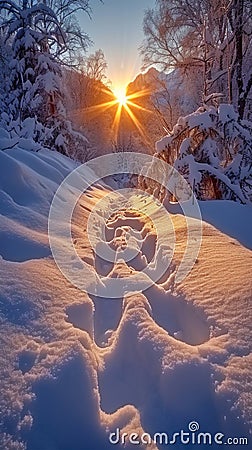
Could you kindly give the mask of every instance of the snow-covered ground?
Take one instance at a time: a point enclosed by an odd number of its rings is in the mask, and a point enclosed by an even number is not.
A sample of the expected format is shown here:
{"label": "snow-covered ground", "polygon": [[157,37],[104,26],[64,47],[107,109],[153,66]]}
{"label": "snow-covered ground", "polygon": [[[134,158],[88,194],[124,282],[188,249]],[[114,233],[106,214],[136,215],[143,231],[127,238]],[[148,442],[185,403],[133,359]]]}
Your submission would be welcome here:
{"label": "snow-covered ground", "polygon": [[[73,241],[77,254],[90,267],[90,273],[97,273],[107,288],[107,295],[102,298],[79,290],[65,278],[52,258],[48,237],[48,214],[53,197],[60,183],[77,165],[59,153],[43,150],[36,153],[16,148],[0,153],[0,281],[1,285],[0,304],[0,384],[0,449],[7,450],[94,450],[125,447],[167,448],[165,438],[176,448],[218,448],[230,438],[247,438],[249,443],[245,445],[235,440],[231,448],[251,448],[252,411],[251,390],[252,385],[251,364],[251,301],[252,295],[251,272],[252,265],[251,206],[225,201],[199,202],[203,219],[203,237],[200,251],[190,274],[179,284],[175,284],[173,276],[185,250],[187,238],[186,222],[176,205],[170,205],[169,214],[175,230],[176,246],[171,265],[160,280],[153,283],[142,293],[128,293],[119,299],[109,292],[111,280],[135,276],[141,278],[141,273],[158,252],[158,236],[152,222],[153,208],[139,193],[128,204],[124,202],[108,221],[104,239],[116,248],[124,245],[130,233],[133,250],[140,249],[138,255],[128,264],[122,261],[108,263],[92,249],[87,230],[90,211],[111,192],[99,183],[80,198],[73,215],[72,226]],[[162,223],[162,206],[155,209],[155,222]],[[210,434],[197,444],[200,431]],[[145,204],[145,212],[137,213],[140,202]],[[171,231],[167,230],[168,239],[172,239]]]}

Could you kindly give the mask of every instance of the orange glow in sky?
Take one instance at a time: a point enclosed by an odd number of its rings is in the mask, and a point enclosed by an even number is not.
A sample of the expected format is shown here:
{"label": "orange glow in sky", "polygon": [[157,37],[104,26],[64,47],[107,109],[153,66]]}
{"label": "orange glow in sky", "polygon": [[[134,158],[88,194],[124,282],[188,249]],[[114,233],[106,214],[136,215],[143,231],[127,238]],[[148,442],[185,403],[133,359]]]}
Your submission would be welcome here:
{"label": "orange glow in sky", "polygon": [[155,6],[155,0],[107,0],[103,1],[97,0],[93,0],[89,3],[92,9],[92,19],[86,14],[76,13],[80,21],[82,28],[90,37],[94,44],[87,52],[92,53],[97,49],[102,49],[108,64],[107,77],[115,85],[118,79],[122,85],[126,85],[130,81],[134,79],[141,70],[142,60],[139,49],[144,39],[143,26],[143,19],[145,10]]}

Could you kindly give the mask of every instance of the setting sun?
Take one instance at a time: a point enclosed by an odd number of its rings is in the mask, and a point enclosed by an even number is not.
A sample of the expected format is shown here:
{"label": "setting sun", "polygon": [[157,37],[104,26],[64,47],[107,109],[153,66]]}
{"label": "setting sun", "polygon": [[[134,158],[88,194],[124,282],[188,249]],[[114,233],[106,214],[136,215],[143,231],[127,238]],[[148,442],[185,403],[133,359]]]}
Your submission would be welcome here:
{"label": "setting sun", "polygon": [[113,92],[118,103],[122,106],[126,106],[128,98],[126,94],[126,88],[124,87],[120,87],[122,88],[117,88],[113,90]]}
{"label": "setting sun", "polygon": [[132,93],[127,95],[127,87],[125,86],[123,87],[119,87],[111,89],[106,88],[102,91],[112,99],[84,109],[85,111],[90,113],[95,112],[98,114],[109,109],[114,107],[116,108],[113,122],[112,127],[114,134],[115,138],[117,139],[120,123],[123,110],[128,116],[134,124],[143,138],[145,140],[145,132],[141,124],[136,115],[136,111],[144,111],[148,113],[151,111],[137,103],[138,99],[145,97],[150,95],[150,89],[148,88]]}

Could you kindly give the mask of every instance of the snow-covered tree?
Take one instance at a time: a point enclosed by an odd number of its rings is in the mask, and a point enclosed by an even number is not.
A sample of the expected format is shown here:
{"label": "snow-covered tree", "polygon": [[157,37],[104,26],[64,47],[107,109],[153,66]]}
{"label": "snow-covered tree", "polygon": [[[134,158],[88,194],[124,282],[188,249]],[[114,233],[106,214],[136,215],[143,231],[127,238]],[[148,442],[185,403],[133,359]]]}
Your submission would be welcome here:
{"label": "snow-covered tree", "polygon": [[145,68],[155,64],[165,70],[173,68],[180,68],[190,74],[193,68],[198,68],[197,79],[202,81],[202,97],[203,103],[210,102],[217,97],[212,94],[218,93],[222,94],[222,101],[233,102],[241,118],[249,116],[249,97],[252,86],[252,70],[251,66],[252,48],[251,38],[252,34],[252,4],[250,0],[214,0],[210,2],[206,0],[157,0],[155,8],[146,11],[144,21],[144,31],[146,38],[142,48]]}
{"label": "snow-covered tree", "polygon": [[[9,111],[12,115],[14,120],[18,119],[21,121],[28,117],[32,117],[36,116],[43,122],[55,112],[60,96],[60,82],[61,70],[50,51],[51,46],[55,46],[59,47],[64,45],[63,34],[58,22],[57,18],[51,9],[44,4],[28,4],[28,1],[23,0],[21,7],[13,1],[1,1],[0,5],[7,13],[7,19],[1,26],[6,29],[6,39],[11,40],[13,53],[10,63],[10,76],[8,90],[9,94],[8,103]],[[51,31],[48,31],[47,23],[50,23]]]}
{"label": "snow-covered tree", "polygon": [[34,126],[32,136],[34,141],[63,152],[74,157],[83,153],[82,158],[87,154],[87,141],[85,137],[73,131],[70,123],[66,119],[65,110],[63,106],[62,67],[58,57],[65,52],[68,47],[66,40],[66,35],[54,11],[48,6],[46,1],[42,3],[25,0],[20,5],[10,0],[0,0],[0,8],[6,15],[1,25],[6,34],[6,41],[11,43],[12,49],[12,56],[9,63],[10,73],[7,89],[8,95],[6,99],[6,111],[9,117],[9,124],[5,114],[4,123],[10,132],[14,127],[16,133],[20,135],[26,119],[34,119],[32,122]]}
{"label": "snow-covered tree", "polygon": [[144,57],[144,63],[148,66],[151,64],[158,64],[163,69],[174,67],[183,67],[195,65],[200,68],[204,59],[204,43],[206,42],[213,45],[223,41],[225,35],[223,19],[225,12],[225,6],[230,2],[227,0],[215,0],[211,2],[207,0],[168,0],[157,0],[155,8],[146,10],[144,21],[144,31],[146,39],[143,45],[142,50]]}
{"label": "snow-covered tree", "polygon": [[222,104],[218,107],[201,107],[194,113],[180,118],[170,134],[156,143],[157,156],[176,168],[185,178],[199,199],[230,199],[244,203],[252,200],[252,123],[240,120],[231,105]]}
{"label": "snow-covered tree", "polygon": [[91,18],[92,11],[90,4],[90,0],[43,0],[52,10],[57,18],[60,27],[64,34],[65,46],[57,48],[57,58],[66,63],[72,65],[78,65],[79,58],[91,43],[89,36],[83,31],[80,25],[77,14],[84,11]]}

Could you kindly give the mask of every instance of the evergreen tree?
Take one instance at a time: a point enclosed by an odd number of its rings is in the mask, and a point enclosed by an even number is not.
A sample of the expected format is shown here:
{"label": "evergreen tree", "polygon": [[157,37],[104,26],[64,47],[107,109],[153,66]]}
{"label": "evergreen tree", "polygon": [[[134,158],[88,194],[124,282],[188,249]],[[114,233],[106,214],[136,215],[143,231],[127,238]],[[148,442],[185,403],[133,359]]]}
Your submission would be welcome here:
{"label": "evergreen tree", "polygon": [[88,147],[86,138],[79,133],[73,131],[70,123],[66,119],[65,111],[63,105],[62,80],[62,65],[57,57],[67,49],[64,31],[54,11],[44,3],[40,3],[27,0],[23,0],[20,6],[11,0],[0,0],[0,8],[8,15],[1,25],[6,33],[6,41],[11,42],[12,50],[12,57],[10,61],[10,75],[7,89],[6,108],[9,118],[5,120],[9,129],[15,129],[15,133],[21,136],[28,127],[29,135],[34,141],[60,151],[70,156],[86,160]]}
{"label": "evergreen tree", "polygon": [[[7,10],[8,18],[2,25],[6,30],[6,39],[12,40],[12,58],[10,61],[10,75],[8,92],[9,92],[8,106],[14,120],[19,119],[21,123],[26,117],[36,117],[43,122],[56,110],[57,105],[57,101],[60,97],[60,84],[61,68],[50,52],[51,47],[64,45],[63,34],[59,24],[57,18],[52,10],[44,4],[39,3],[35,4],[33,2],[29,4],[27,0],[23,0],[22,5],[18,6],[15,2],[9,1],[0,1],[1,8]],[[50,23],[50,28],[46,25]]]}

